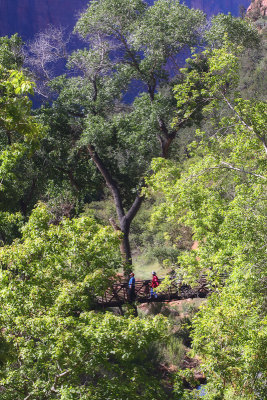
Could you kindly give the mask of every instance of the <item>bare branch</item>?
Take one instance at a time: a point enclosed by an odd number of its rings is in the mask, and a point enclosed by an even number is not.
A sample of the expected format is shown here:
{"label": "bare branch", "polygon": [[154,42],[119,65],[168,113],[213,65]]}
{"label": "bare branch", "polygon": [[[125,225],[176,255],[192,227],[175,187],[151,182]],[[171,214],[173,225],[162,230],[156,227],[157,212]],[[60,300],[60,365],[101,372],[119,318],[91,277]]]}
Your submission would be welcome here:
{"label": "bare branch", "polygon": [[54,76],[54,69],[56,62],[62,59],[67,60],[68,55],[67,52],[67,45],[71,37],[67,35],[64,29],[50,25],[47,30],[36,35],[33,41],[29,42],[24,51],[25,59],[25,64],[29,66],[35,76],[35,80],[40,82],[41,89],[38,93],[46,97],[43,88],[47,82],[51,80]]}
{"label": "bare branch", "polygon": [[260,178],[266,180],[267,178],[261,175],[253,173],[254,172],[247,171],[243,169],[235,167],[230,164],[225,162],[221,162],[222,165],[223,163],[223,167],[226,168],[238,171],[243,173],[252,175]]}
{"label": "bare branch", "polygon": [[201,173],[195,175],[191,175],[185,180],[193,179],[191,178],[196,178],[205,174],[205,172],[217,169],[221,169],[223,168],[233,170],[247,174],[260,178],[266,180],[267,178],[261,175],[254,173],[253,172],[244,170],[245,169],[235,167],[230,164],[225,162],[221,162],[221,164],[217,166],[206,168],[199,172]]}
{"label": "bare branch", "polygon": [[57,384],[59,379],[65,376],[71,372],[71,370],[69,369],[65,371],[60,374],[56,375],[54,381],[54,383],[50,390],[51,392],[58,393],[58,391],[56,389]]}

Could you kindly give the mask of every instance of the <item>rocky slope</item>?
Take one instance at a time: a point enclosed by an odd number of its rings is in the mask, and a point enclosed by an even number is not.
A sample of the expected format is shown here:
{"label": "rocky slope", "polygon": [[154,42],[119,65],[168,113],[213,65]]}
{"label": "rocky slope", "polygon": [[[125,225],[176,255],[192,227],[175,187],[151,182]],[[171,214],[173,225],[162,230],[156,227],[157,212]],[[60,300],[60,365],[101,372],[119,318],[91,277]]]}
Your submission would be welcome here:
{"label": "rocky slope", "polygon": [[247,11],[248,16],[255,20],[256,20],[261,17],[266,17],[267,19],[267,0],[253,0]]}
{"label": "rocky slope", "polygon": [[[17,32],[26,40],[31,39],[36,32],[44,31],[49,24],[56,25],[60,25],[71,29],[76,22],[79,12],[85,8],[90,0],[0,0],[0,16],[1,20],[0,29],[0,35],[10,35]],[[203,10],[209,15],[215,14],[219,12],[231,12],[235,15],[238,15],[240,6],[248,7],[250,0],[185,0],[185,3],[192,8],[199,8]],[[153,0],[146,0],[149,4],[153,4]]]}

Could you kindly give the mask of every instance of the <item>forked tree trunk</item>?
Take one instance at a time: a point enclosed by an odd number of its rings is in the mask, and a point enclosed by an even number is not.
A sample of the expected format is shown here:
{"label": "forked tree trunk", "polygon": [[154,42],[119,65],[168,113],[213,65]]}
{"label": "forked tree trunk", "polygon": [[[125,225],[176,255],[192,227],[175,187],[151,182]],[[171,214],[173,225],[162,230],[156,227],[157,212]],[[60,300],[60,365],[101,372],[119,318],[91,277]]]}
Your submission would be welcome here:
{"label": "forked tree trunk", "polygon": [[[113,197],[119,222],[119,227],[112,219],[111,223],[115,230],[120,230],[123,234],[120,247],[122,257],[125,267],[124,269],[126,274],[132,262],[132,258],[129,237],[131,223],[140,208],[144,198],[138,193],[130,209],[125,213],[119,188],[117,183],[113,178],[96,151],[93,145],[88,145],[87,150],[104,179]],[[167,158],[169,149],[178,131],[169,131],[166,125],[162,119],[158,118],[159,127],[161,131],[161,135],[158,136],[161,147],[161,155],[163,158]],[[150,100],[153,102],[153,95]]]}
{"label": "forked tree trunk", "polygon": [[143,197],[138,193],[132,205],[129,210],[125,214],[124,208],[122,202],[121,194],[117,182],[113,178],[110,173],[107,169],[92,145],[88,145],[87,148],[88,152],[104,179],[113,197],[114,201],[119,222],[119,227],[113,219],[109,220],[116,231],[120,230],[123,235],[121,242],[120,249],[122,257],[125,267],[125,272],[126,274],[128,269],[132,262],[132,258],[130,244],[129,239],[129,235],[131,223],[140,208],[143,201]]}

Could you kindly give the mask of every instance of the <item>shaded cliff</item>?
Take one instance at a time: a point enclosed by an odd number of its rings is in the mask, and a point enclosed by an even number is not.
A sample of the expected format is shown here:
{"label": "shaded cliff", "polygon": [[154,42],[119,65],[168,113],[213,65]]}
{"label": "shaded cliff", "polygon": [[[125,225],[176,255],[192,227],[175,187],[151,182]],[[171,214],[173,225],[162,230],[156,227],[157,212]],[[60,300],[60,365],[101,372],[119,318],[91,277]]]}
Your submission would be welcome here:
{"label": "shaded cliff", "polygon": [[[81,10],[85,9],[90,0],[0,0],[0,16],[1,20],[0,29],[0,35],[10,35],[17,32],[21,35],[24,40],[31,39],[35,33],[45,30],[49,24],[58,26],[60,25],[71,29],[74,25],[78,15]],[[217,14],[218,12],[231,13],[238,15],[241,6],[246,8],[250,5],[250,0],[185,0],[185,3],[192,8],[199,8],[203,10],[209,15]],[[153,4],[154,0],[146,0],[149,4]]]}
{"label": "shaded cliff", "polygon": [[233,15],[238,16],[241,8],[247,8],[249,5],[251,1],[249,0],[186,0],[184,1],[189,7],[194,8],[198,8],[203,10],[209,16],[220,13],[220,12],[225,13],[231,12]]}
{"label": "shaded cliff", "polygon": [[76,21],[78,12],[86,7],[88,0],[0,0],[0,16],[1,20],[0,29],[0,35],[9,35],[18,32],[25,40],[33,37],[35,33],[45,30],[49,24],[56,25],[56,26],[60,25],[71,29]]}

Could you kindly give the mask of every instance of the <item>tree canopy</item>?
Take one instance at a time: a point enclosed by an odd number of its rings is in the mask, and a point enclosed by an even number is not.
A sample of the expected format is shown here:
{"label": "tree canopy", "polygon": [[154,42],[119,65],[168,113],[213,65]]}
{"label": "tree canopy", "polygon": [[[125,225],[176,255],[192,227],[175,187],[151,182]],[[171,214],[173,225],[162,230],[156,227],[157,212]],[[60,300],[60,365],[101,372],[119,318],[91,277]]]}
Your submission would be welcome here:
{"label": "tree canopy", "polygon": [[38,147],[43,134],[43,128],[36,118],[32,116],[31,109],[31,102],[29,98],[29,94],[33,94],[33,83],[21,72],[17,69],[7,69],[4,65],[13,65],[14,60],[10,60],[8,43],[12,48],[14,40],[17,47],[17,37],[9,40],[7,38],[3,38],[4,45],[0,45],[3,65],[0,64],[0,90],[1,94],[0,105],[0,209],[1,216],[0,231],[0,240],[4,243],[13,237],[12,232],[15,233],[16,221],[21,219],[18,213],[26,210],[22,205],[24,196],[26,196],[30,186],[29,180],[25,178],[26,171],[30,174],[31,157]]}
{"label": "tree canopy", "polygon": [[163,390],[150,375],[154,367],[150,361],[149,348],[150,342],[164,338],[166,325],[162,318],[146,321],[120,317],[108,313],[104,314],[91,311],[96,296],[102,294],[108,286],[121,262],[118,250],[118,237],[111,227],[104,227],[98,224],[90,217],[82,217],[70,220],[65,218],[59,225],[50,224],[54,218],[45,205],[40,204],[33,212],[28,222],[24,227],[21,240],[16,241],[11,245],[0,249],[1,279],[0,296],[2,305],[0,315],[1,326],[5,327],[1,332],[2,365],[0,377],[1,395],[2,399],[23,399],[27,398],[50,399],[90,398],[99,399],[107,398],[114,399],[123,398],[134,399],[139,392],[140,398],[156,399],[166,398]]}
{"label": "tree canopy", "polygon": [[[244,45],[251,46],[257,44],[258,35],[250,24],[229,15],[226,20],[221,16],[213,21],[210,33],[205,36],[206,17],[202,11],[189,8],[178,1],[157,0],[151,7],[141,0],[125,1],[91,1],[88,7],[81,15],[74,30],[86,41],[85,47],[73,52],[68,59],[68,67],[74,72],[75,76],[64,75],[55,79],[50,85],[57,93],[57,99],[53,104],[51,111],[58,121],[59,126],[65,126],[71,145],[68,152],[64,151],[61,156],[57,150],[50,153],[57,157],[48,161],[50,165],[56,165],[76,189],[78,193],[85,194],[86,178],[91,188],[96,186],[95,176],[90,163],[86,166],[86,160],[91,158],[113,198],[117,214],[116,225],[123,233],[123,253],[126,263],[131,263],[132,259],[129,238],[131,224],[143,201],[140,191],[143,185],[144,177],[149,171],[152,158],[157,156],[168,157],[178,134],[182,137],[182,128],[202,118],[200,102],[191,119],[185,114],[180,120],[179,126],[171,126],[175,110],[175,101],[172,90],[177,78],[184,55],[193,46],[199,46],[209,42],[213,47],[218,45],[214,32],[214,26],[220,23],[220,32],[232,32],[231,38],[235,41],[233,32],[239,32],[238,41],[244,32]],[[56,132],[51,130],[52,137]]]}
{"label": "tree canopy", "polygon": [[[177,85],[175,89],[179,108],[182,103],[187,104],[194,104],[194,100],[199,94],[194,88],[197,82],[201,81],[203,94],[212,98],[205,110],[213,119],[208,131],[197,131],[197,141],[191,144],[191,157],[183,166],[164,160],[155,160],[153,166],[155,173],[150,182],[153,188],[162,192],[166,199],[155,213],[154,219],[163,215],[172,223],[178,222],[189,226],[198,245],[198,249],[179,253],[177,272],[190,282],[194,282],[197,277],[204,273],[216,289],[195,318],[193,324],[193,349],[201,357],[203,370],[208,378],[206,389],[208,399],[220,398],[261,399],[265,389],[264,371],[266,368],[264,350],[266,343],[265,295],[264,276],[266,272],[265,255],[265,208],[264,195],[266,187],[266,136],[267,109],[265,102],[242,99],[238,93],[233,94],[233,88],[238,84],[238,56],[227,44],[223,49],[209,51],[204,53],[210,68],[206,71],[184,69],[185,79],[183,84]],[[225,105],[227,112],[222,112],[222,101]]]}

